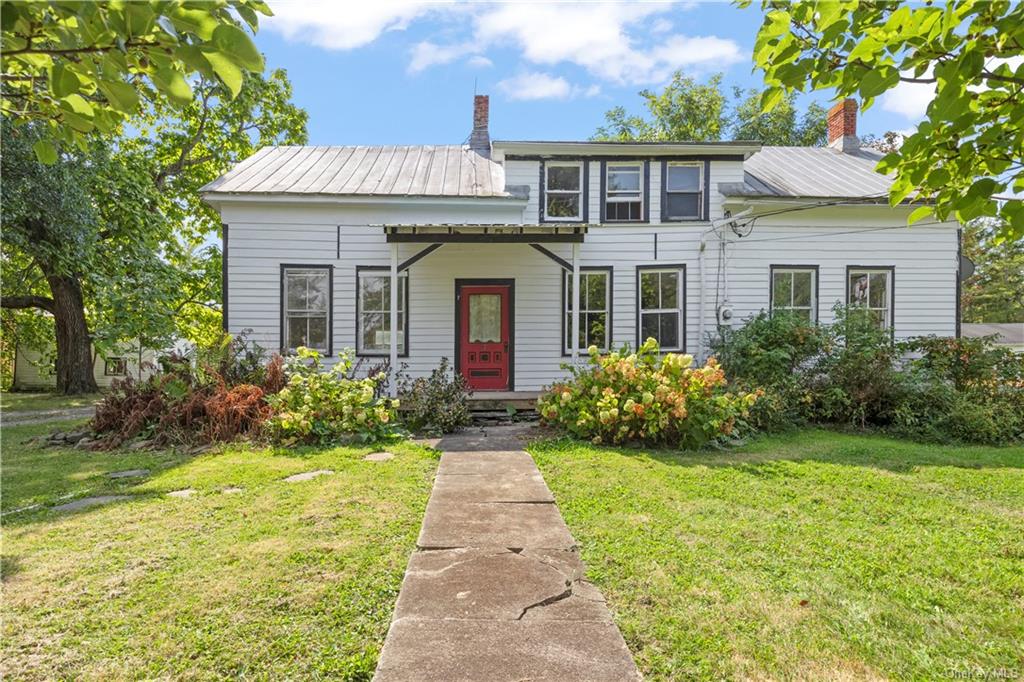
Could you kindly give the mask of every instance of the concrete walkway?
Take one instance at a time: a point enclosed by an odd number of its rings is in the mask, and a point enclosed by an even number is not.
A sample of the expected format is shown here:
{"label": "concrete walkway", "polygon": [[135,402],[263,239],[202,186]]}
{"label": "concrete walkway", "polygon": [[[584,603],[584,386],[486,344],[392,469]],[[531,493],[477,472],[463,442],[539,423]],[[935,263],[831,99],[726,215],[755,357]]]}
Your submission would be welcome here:
{"label": "concrete walkway", "polygon": [[518,439],[522,427],[507,427],[444,438],[438,445],[443,453],[418,541],[418,550],[412,554],[374,679],[379,682],[479,680],[489,682],[532,680],[585,680],[589,682],[639,680],[639,674],[599,591],[583,578],[584,570],[573,540],[538,469]]}

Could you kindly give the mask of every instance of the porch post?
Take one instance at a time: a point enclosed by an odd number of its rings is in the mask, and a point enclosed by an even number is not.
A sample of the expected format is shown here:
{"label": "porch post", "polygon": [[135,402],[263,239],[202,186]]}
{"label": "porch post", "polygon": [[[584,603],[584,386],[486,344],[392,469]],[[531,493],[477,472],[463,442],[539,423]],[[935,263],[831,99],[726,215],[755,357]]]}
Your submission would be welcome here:
{"label": "porch post", "polygon": [[579,328],[580,291],[579,243],[572,243],[572,299],[571,337],[570,348],[571,361],[574,366],[578,363],[578,343],[580,327]]}
{"label": "porch post", "polygon": [[398,243],[391,243],[390,290],[389,364],[391,372],[389,386],[389,394],[392,398],[397,396],[397,382],[396,373],[398,369],[398,328],[399,272],[398,268],[399,262]]}

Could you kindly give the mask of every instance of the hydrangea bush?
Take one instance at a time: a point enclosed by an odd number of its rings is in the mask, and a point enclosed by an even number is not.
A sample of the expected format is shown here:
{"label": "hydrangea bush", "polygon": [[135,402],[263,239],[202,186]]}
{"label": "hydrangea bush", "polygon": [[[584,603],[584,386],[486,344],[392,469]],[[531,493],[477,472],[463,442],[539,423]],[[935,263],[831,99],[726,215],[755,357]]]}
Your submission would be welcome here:
{"label": "hydrangea bush", "polygon": [[352,352],[348,350],[342,352],[334,366],[324,371],[319,352],[306,348],[299,348],[295,356],[289,360],[286,368],[287,384],[276,395],[266,398],[275,412],[267,422],[268,432],[273,440],[282,444],[325,444],[342,441],[357,441],[370,442],[395,435],[395,413],[399,401],[380,396],[380,388],[386,380],[386,374],[381,372],[367,378],[357,379],[349,376],[353,360]]}
{"label": "hydrangea bush", "polygon": [[727,391],[725,373],[712,357],[704,367],[693,367],[693,356],[670,353],[660,355],[657,341],[650,337],[635,353],[627,349],[602,355],[594,345],[589,348],[587,365],[580,367],[568,367],[572,375],[569,381],[553,385],[538,400],[538,410],[546,423],[557,425],[578,437],[588,439],[597,444],[634,442],[649,445],[667,445],[675,447],[696,447],[735,436],[750,408],[760,396],[761,392],[739,393]]}

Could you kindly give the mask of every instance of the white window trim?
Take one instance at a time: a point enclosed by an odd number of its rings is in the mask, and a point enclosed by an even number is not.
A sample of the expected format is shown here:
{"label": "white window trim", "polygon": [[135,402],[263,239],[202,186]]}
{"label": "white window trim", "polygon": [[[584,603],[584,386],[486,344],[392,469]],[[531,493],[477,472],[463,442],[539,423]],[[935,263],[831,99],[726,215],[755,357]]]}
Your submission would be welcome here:
{"label": "white window trim", "polygon": [[[606,329],[605,334],[605,344],[598,349],[602,351],[608,351],[612,344],[611,334],[612,330],[612,268],[598,267],[580,271],[581,307],[579,312],[580,318],[580,331],[586,332],[585,313],[604,313]],[[606,279],[605,306],[603,310],[584,308],[582,292],[585,288],[584,281],[586,277],[591,275],[604,275]],[[572,350],[566,339],[572,334],[571,327],[568,323],[571,318],[571,311],[572,298],[570,291],[572,276],[572,271],[563,271],[563,309],[562,313],[565,327],[562,332],[563,355],[570,355]],[[589,345],[576,349],[585,353]]]}
{"label": "white window trim", "polygon": [[295,351],[297,347],[290,345],[289,330],[289,319],[292,314],[305,314],[308,318],[310,312],[320,313],[317,311],[294,311],[288,308],[288,289],[289,275],[305,271],[314,271],[322,273],[327,276],[328,286],[327,304],[324,311],[326,336],[324,346],[313,349],[329,356],[332,352],[331,343],[332,345],[333,271],[332,266],[312,265],[284,265],[281,272],[282,282],[282,295],[281,299],[282,313],[282,350],[289,353]]}
{"label": "white window trim", "polygon": [[[847,305],[860,307],[870,310],[884,311],[882,328],[887,330],[894,328],[894,289],[893,285],[894,275],[894,269],[887,267],[849,267],[846,273]],[[882,308],[870,305],[871,292],[870,294],[870,274],[886,274],[886,307]],[[864,275],[868,275],[868,288],[866,294],[866,304],[862,305],[853,303],[851,280],[854,275]]]}
{"label": "white window trim", "polygon": [[[583,208],[583,203],[586,199],[585,195],[583,161],[558,161],[544,163],[544,204],[541,209],[546,222],[569,222],[582,220]],[[571,167],[578,169],[579,185],[579,190],[575,191],[567,190],[549,190],[549,172],[552,167],[560,168]],[[551,194],[562,196],[570,196],[575,194],[579,197],[577,214],[573,216],[560,216],[552,217],[547,214],[547,204],[548,198]]]}
{"label": "white window trim", "polygon": [[[123,357],[112,357],[104,359],[104,376],[110,377],[127,376],[128,372],[127,359]],[[113,371],[110,371],[111,363],[116,363]]]}
{"label": "white window trim", "polygon": [[[629,203],[638,202],[640,206],[640,217],[636,219],[610,219],[605,208],[605,222],[615,223],[624,222],[643,222],[645,204],[644,161],[617,161],[606,163],[604,183],[605,191],[602,200],[605,205],[612,203]],[[609,177],[614,168],[636,167],[638,172],[638,192],[631,192],[618,191],[622,196],[611,197]]]}
{"label": "white window trim", "polygon": [[[667,162],[665,175],[662,179],[665,197],[665,204],[662,208],[662,221],[681,221],[700,220],[704,217],[706,196],[704,190],[705,185],[704,178],[704,162]],[[696,192],[679,190],[671,190],[668,185],[669,169],[675,167],[694,167],[698,169],[698,203],[696,216],[673,216],[668,213],[668,196],[672,194],[692,194]]]}
{"label": "white window trim", "polygon": [[[357,270],[355,295],[357,304],[356,329],[356,354],[360,357],[387,357],[390,353],[390,348],[376,349],[365,349],[363,345],[363,315],[367,312],[363,304],[361,282],[362,278],[368,276],[390,278],[390,269],[382,267],[362,267]],[[399,357],[408,357],[408,352],[405,341],[408,335],[409,315],[408,316],[409,303],[408,299],[410,294],[409,288],[408,271],[399,272],[399,285],[404,296],[400,298],[398,313],[402,328],[402,332],[398,337],[398,349]],[[390,318],[390,304],[386,302],[386,309],[378,312],[386,317]]]}
{"label": "white window trim", "polygon": [[[810,310],[810,322],[814,323],[818,322],[818,272],[816,268],[808,266],[771,266],[770,270],[771,278],[770,285],[771,315],[777,310],[793,311]],[[811,280],[811,298],[809,306],[792,306],[793,296],[793,274],[809,273]],[[774,283],[776,274],[790,274],[790,299],[787,305],[780,305],[774,295]]]}
{"label": "white window trim", "polygon": [[[685,351],[685,312],[686,308],[685,293],[685,267],[638,267],[637,287],[637,328],[638,344],[643,344],[647,339],[642,338],[643,318],[644,314],[677,313],[677,337],[681,342],[675,346],[661,346],[659,338],[659,349],[663,352]],[[675,308],[643,308],[641,287],[644,274],[673,273],[677,274],[677,299],[679,306]]]}

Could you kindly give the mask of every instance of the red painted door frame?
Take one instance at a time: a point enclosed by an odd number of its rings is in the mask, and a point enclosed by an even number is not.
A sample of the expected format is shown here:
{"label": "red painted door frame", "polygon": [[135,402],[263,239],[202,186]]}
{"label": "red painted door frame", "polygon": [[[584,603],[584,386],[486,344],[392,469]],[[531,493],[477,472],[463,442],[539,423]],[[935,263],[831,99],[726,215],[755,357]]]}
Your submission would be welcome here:
{"label": "red painted door frame", "polygon": [[[455,279],[455,369],[466,377],[471,390],[488,391],[514,390],[514,279]],[[474,294],[497,294],[501,296],[501,333],[499,342],[473,343],[469,342],[469,299]]]}

